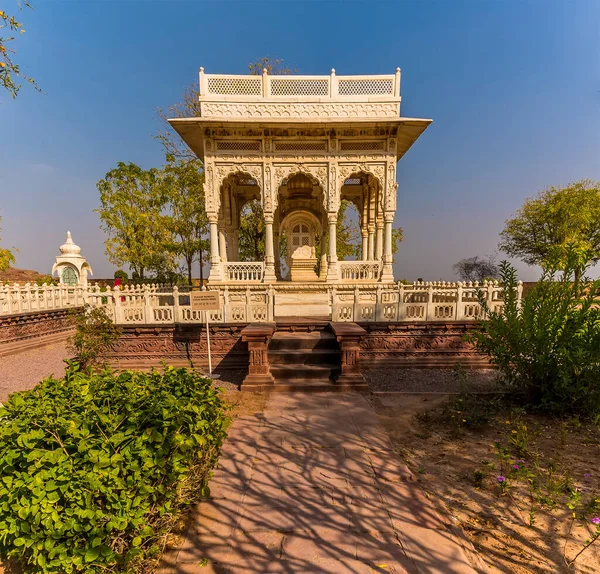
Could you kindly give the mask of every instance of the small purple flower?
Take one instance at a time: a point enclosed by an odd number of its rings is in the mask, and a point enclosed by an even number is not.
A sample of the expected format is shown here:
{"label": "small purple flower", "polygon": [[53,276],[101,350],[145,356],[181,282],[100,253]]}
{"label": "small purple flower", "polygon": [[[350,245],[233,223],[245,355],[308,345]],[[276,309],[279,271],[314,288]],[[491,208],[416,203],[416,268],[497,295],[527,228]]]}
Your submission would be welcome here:
{"label": "small purple flower", "polygon": [[505,477],[500,475],[500,476],[497,477],[497,479],[499,483],[503,483],[505,481]]}
{"label": "small purple flower", "polygon": [[586,478],[586,479],[591,477],[591,474],[589,473],[584,473],[584,478]]}
{"label": "small purple flower", "polygon": [[591,519],[591,521],[593,524],[600,525],[600,517],[595,517]]}
{"label": "small purple flower", "polygon": [[513,469],[518,470],[519,470],[519,466],[518,464],[514,464],[512,467]]}

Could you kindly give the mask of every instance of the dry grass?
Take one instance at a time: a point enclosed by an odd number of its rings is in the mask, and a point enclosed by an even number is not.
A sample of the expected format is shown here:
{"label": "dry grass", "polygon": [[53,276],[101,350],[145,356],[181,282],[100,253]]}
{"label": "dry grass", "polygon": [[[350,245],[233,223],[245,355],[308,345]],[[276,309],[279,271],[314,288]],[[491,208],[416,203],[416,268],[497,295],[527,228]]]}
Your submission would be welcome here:
{"label": "dry grass", "polygon": [[[388,431],[395,446],[409,464],[432,499],[454,517],[492,571],[514,574],[572,572],[591,573],[600,571],[600,542],[589,547],[570,567],[568,563],[591,537],[594,531],[588,521],[573,520],[570,493],[582,497],[577,512],[578,517],[587,508],[587,519],[598,515],[600,504],[594,508],[594,500],[600,497],[600,431],[596,426],[573,421],[559,421],[539,415],[523,414],[507,407],[496,411],[481,428],[465,429],[450,417],[444,405],[449,398],[439,397],[383,395],[372,400],[381,422]],[[509,488],[502,488],[497,476],[505,476]],[[534,486],[530,486],[529,478],[534,480]]]}

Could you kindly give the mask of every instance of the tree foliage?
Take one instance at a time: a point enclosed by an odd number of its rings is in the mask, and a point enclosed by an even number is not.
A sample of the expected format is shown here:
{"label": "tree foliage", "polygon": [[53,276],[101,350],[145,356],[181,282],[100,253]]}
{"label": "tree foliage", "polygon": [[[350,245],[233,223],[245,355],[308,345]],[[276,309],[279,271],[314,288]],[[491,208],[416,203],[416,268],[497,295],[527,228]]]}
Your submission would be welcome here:
{"label": "tree foliage", "polygon": [[265,254],[265,226],[263,210],[259,200],[252,200],[244,205],[240,214],[239,243],[239,256],[241,261],[263,261]]}
{"label": "tree foliage", "polygon": [[175,265],[174,257],[165,248],[170,243],[173,232],[163,211],[166,203],[163,173],[154,168],[145,170],[134,164],[119,162],[116,168],[108,172],[103,180],[99,181],[97,185],[100,195],[101,206],[96,210],[99,214],[102,222],[102,228],[110,236],[105,242],[106,251],[110,262],[119,266],[127,262],[138,278],[144,279],[147,270],[153,270],[159,275],[172,271]]}
{"label": "tree foliage", "polygon": [[199,262],[201,282],[203,278],[203,264],[209,249],[209,241],[205,238],[208,231],[208,221],[204,207],[205,203],[203,186],[204,182],[204,174],[202,170],[202,163],[198,159],[187,162],[181,159],[169,162],[165,168],[164,186],[170,213],[165,223],[173,233],[173,242],[170,247],[173,253],[184,260],[189,284],[192,285],[192,266],[195,260]]}
{"label": "tree foliage", "polygon": [[358,226],[358,222],[353,220],[348,210],[353,204],[344,198],[340,203],[336,227],[336,249],[338,259],[343,260],[350,257],[356,258],[360,257],[361,243],[361,237]]}
{"label": "tree foliage", "polygon": [[476,256],[462,259],[453,265],[453,269],[458,275],[462,281],[468,281],[472,282],[477,281],[481,282],[487,279],[499,279],[499,269],[495,262],[495,258],[490,255],[485,257]]}
{"label": "tree foliage", "polygon": [[576,271],[587,269],[583,261],[590,261],[591,254],[582,252],[575,245],[567,246],[561,265],[562,272],[551,263],[532,290],[519,302],[516,296],[516,271],[505,261],[500,266],[504,297],[504,309],[498,313],[488,308],[483,297],[482,302],[488,318],[481,323],[481,331],[473,334],[471,339],[479,350],[488,356],[493,364],[498,368],[504,382],[510,389],[524,393],[525,399],[530,405],[555,413],[580,413],[594,416],[600,414],[600,311],[596,300],[600,293],[600,280],[590,281],[576,277]]}
{"label": "tree foliage", "polygon": [[399,245],[403,240],[403,227],[392,228],[392,255],[393,257],[392,262],[395,263],[395,256],[398,250]]}
{"label": "tree foliage", "polygon": [[[14,264],[16,260],[14,254],[11,250],[0,247],[0,272],[5,270],[9,268],[13,264]],[[2,221],[2,219],[0,216],[0,225]]]}
{"label": "tree foliage", "polygon": [[546,266],[550,260],[564,267],[570,246],[574,246],[581,252],[589,253],[589,263],[596,263],[600,257],[600,183],[582,179],[563,188],[551,188],[541,192],[536,197],[527,199],[521,208],[507,221],[501,235],[500,249],[511,256],[517,257],[529,264]]}
{"label": "tree foliage", "polygon": [[[17,51],[10,47],[17,37],[26,32],[22,24],[14,17],[1,10],[0,11],[0,86],[7,90],[13,98],[16,98],[21,86],[18,80],[20,78],[33,85],[37,91],[41,91],[34,79],[31,78],[22,73],[19,66],[13,59]],[[32,8],[30,4],[26,1],[22,4],[28,8]],[[9,36],[4,36],[4,31],[8,32]]]}

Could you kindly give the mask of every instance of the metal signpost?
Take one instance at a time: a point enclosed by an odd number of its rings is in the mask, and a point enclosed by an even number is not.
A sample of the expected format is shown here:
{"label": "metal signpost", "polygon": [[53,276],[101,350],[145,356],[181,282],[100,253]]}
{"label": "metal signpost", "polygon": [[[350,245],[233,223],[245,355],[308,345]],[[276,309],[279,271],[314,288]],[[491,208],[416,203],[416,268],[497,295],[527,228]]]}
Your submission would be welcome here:
{"label": "metal signpost", "polygon": [[210,343],[209,322],[210,310],[220,310],[220,300],[218,291],[192,291],[190,293],[191,311],[204,311],[206,321],[207,343],[208,353],[209,375],[212,378],[218,378],[220,375],[212,375],[212,364]]}

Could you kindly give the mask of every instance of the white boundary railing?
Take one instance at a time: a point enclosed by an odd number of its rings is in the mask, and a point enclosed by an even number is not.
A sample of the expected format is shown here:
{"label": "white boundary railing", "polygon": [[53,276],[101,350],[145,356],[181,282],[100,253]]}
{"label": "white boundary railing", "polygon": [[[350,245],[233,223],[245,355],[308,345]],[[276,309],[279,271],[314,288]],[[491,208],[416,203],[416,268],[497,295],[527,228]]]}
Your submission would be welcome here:
{"label": "white boundary railing", "polygon": [[[437,282],[383,285],[379,283],[366,281],[361,283],[298,285],[287,283],[272,285],[255,284],[219,286],[214,288],[219,294],[221,305],[219,311],[210,311],[210,321],[218,323],[248,323],[273,321],[275,314],[275,293],[305,294],[309,305],[312,291],[322,293],[331,310],[332,322],[384,322],[463,321],[476,320],[484,316],[479,300],[479,293],[483,294],[490,309],[501,312],[503,305],[503,288],[498,282],[468,283]],[[103,307],[117,324],[157,324],[196,323],[204,320],[203,312],[192,310],[188,286],[153,285],[116,287],[102,290],[99,286],[34,286],[28,284],[24,286],[0,286],[0,316],[78,307],[87,303],[95,307]],[[517,287],[518,300],[522,295],[522,282]]]}
{"label": "white boundary railing", "polygon": [[88,289],[78,285],[73,286],[63,285],[56,286],[52,285],[37,285],[28,283],[24,285],[8,285],[0,286],[0,316],[44,311],[57,310],[82,306],[86,301]]}

